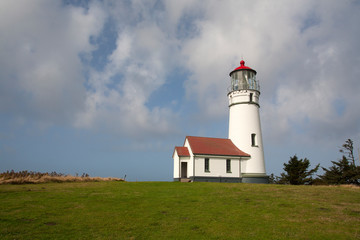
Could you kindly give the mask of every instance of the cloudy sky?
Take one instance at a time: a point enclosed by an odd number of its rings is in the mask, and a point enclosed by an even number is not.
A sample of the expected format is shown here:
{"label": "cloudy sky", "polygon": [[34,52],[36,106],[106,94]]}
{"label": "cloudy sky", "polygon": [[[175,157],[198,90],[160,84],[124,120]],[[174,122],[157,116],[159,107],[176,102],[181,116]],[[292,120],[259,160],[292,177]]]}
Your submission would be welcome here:
{"label": "cloudy sky", "polygon": [[295,154],[300,158],[308,158],[312,164],[327,167],[340,158],[339,147],[349,138],[354,140],[356,151],[360,144],[360,1],[310,0],[245,1],[241,0],[208,1],[190,0],[174,1],[168,0],[96,1],[0,0],[0,172],[10,170],[55,171],[68,174],[87,173],[92,176],[119,177],[126,175],[128,180],[172,180],[172,153],[175,145],[182,145],[186,135],[227,138],[228,127],[227,88],[230,84],[229,74],[243,58],[249,66],[257,71],[261,87],[260,107],[267,174],[280,174],[284,163]]}

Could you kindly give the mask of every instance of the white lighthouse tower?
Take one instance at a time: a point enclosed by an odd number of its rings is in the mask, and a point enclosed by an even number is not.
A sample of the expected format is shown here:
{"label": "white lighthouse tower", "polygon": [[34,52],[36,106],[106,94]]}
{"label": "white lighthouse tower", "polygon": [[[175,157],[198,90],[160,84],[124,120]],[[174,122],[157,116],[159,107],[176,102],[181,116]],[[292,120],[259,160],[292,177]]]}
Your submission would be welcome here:
{"label": "white lighthouse tower", "polygon": [[241,172],[242,182],[251,182],[264,183],[268,182],[268,176],[266,175],[262,137],[259,110],[260,106],[259,104],[260,88],[259,83],[256,79],[256,71],[246,66],[244,61],[242,60],[239,67],[230,72],[231,81],[231,85],[228,89],[229,109],[229,134],[228,136],[237,147],[252,156],[248,159],[241,161]]}
{"label": "white lighthouse tower", "polygon": [[260,90],[258,81],[256,79],[256,71],[246,66],[244,61],[242,60],[239,67],[235,69],[230,73],[231,81],[231,85],[228,90],[229,106],[229,137],[225,139],[221,138],[190,136],[186,136],[183,146],[175,146],[173,156],[174,163],[173,174],[174,181],[178,181],[187,182],[192,181],[215,182],[233,182],[256,183],[268,183],[268,177],[265,170],[264,156],[259,111],[259,100]]}

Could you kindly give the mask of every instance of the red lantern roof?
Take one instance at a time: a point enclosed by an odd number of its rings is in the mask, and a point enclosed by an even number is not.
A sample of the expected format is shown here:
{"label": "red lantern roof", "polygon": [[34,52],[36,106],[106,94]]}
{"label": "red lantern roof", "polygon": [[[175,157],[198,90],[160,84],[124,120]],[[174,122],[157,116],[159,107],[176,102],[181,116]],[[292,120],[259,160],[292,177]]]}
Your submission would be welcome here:
{"label": "red lantern roof", "polygon": [[231,72],[230,72],[229,76],[230,75],[231,77],[232,73],[239,71],[245,70],[249,70],[254,72],[256,75],[256,71],[252,69],[249,67],[245,66],[245,61],[243,60],[240,61],[240,66],[235,69]]}

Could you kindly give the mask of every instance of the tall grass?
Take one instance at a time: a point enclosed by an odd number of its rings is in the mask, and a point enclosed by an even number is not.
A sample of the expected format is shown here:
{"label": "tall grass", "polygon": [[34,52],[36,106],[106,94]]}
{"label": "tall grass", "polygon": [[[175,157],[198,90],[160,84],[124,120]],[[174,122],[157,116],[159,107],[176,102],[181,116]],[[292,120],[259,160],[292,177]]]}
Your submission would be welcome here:
{"label": "tall grass", "polygon": [[80,176],[66,175],[62,173],[53,172],[49,173],[45,173],[29,171],[22,171],[16,172],[12,170],[0,173],[0,184],[16,184],[37,183],[60,182],[81,182],[104,181],[124,181],[123,179],[117,178],[112,178],[90,177],[88,174],[84,173]]}

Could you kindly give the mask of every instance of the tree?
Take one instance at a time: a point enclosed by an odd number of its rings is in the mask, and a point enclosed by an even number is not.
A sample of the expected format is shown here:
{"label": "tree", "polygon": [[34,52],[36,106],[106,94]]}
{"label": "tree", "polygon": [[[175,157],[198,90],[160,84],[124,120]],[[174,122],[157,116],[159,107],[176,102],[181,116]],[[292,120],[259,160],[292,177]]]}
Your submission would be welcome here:
{"label": "tree", "polygon": [[277,179],[275,179],[279,177],[275,176],[272,172],[272,174],[270,174],[269,179],[269,184],[276,184],[277,183]]}
{"label": "tree", "polygon": [[360,185],[360,166],[355,166],[355,158],[353,152],[353,141],[349,138],[342,146],[339,151],[345,154],[339,162],[331,161],[333,165],[329,169],[325,168],[321,168],[324,170],[324,174],[321,176],[319,176],[322,181],[327,184],[355,184]]}
{"label": "tree", "polygon": [[313,180],[312,175],[317,172],[317,171],[319,167],[319,163],[314,169],[308,170],[310,166],[310,162],[307,158],[303,159],[299,159],[295,154],[292,158],[291,156],[290,159],[288,163],[284,163],[284,171],[287,173],[281,173],[281,176],[278,178],[277,183],[284,184],[300,185],[305,184],[312,184]]}
{"label": "tree", "polygon": [[343,144],[339,151],[342,153],[348,154],[347,155],[347,159],[352,161],[352,163],[355,167],[355,159],[353,151],[353,141],[351,139],[347,139],[349,140],[346,140],[345,144]]}
{"label": "tree", "polygon": [[332,160],[333,165],[329,169],[325,168],[321,168],[323,169],[325,173],[321,176],[319,177],[327,184],[355,184],[359,185],[360,183],[360,167],[356,167],[351,163],[349,161],[344,155],[343,158],[337,162],[333,161]]}

